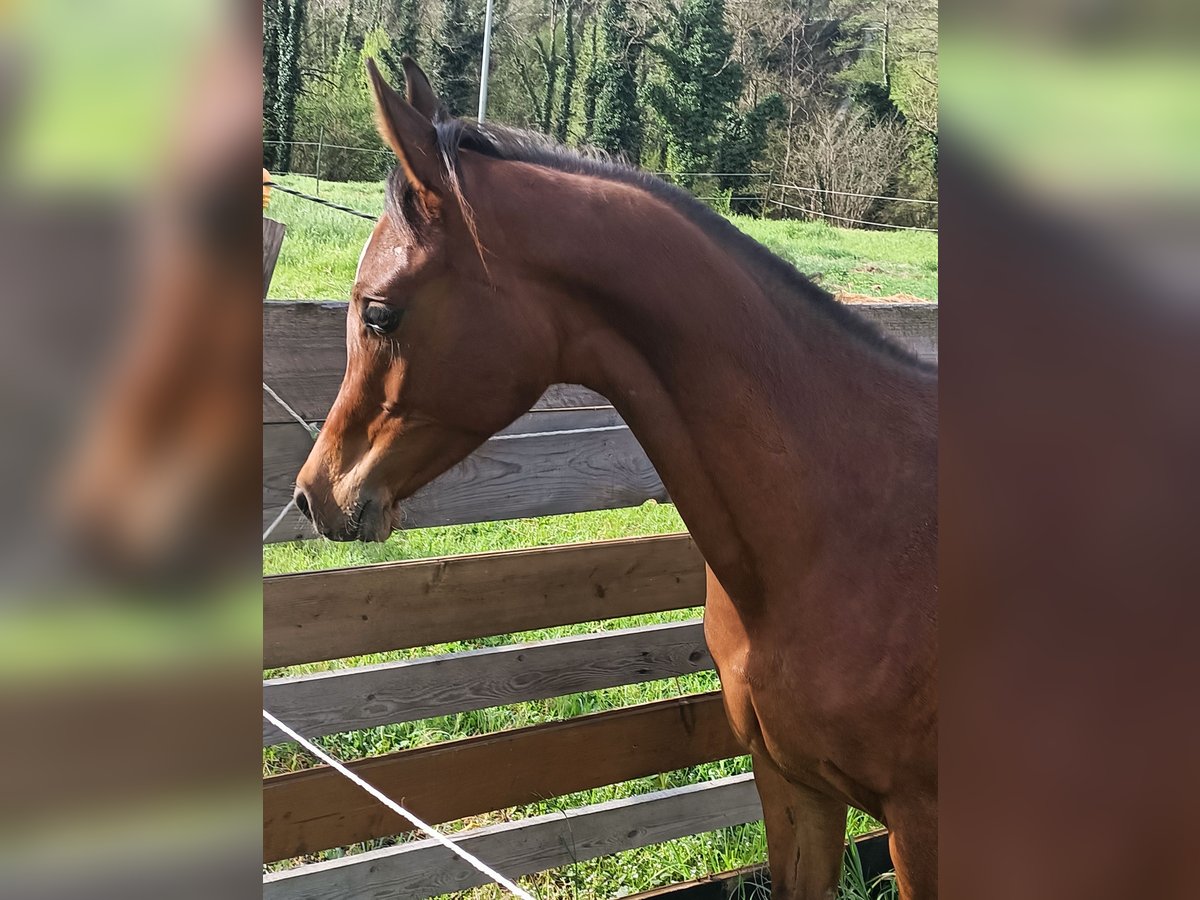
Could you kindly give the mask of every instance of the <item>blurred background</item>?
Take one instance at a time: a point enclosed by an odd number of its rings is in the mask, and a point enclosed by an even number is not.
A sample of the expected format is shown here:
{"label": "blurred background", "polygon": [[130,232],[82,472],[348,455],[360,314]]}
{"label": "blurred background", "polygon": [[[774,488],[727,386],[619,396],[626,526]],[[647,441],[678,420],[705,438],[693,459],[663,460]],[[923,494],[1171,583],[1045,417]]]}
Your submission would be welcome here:
{"label": "blurred background", "polygon": [[[845,140],[816,126],[878,128],[873,103],[902,113],[904,147],[885,174],[912,198],[939,197],[932,220],[884,201],[858,211],[822,205],[833,193],[777,214],[941,228],[943,435],[944,846],[947,894],[987,897],[1189,897],[1187,847],[1196,845],[1200,726],[1195,719],[1195,599],[1197,240],[1200,235],[1200,116],[1196,5],[1178,0],[919,4],[881,0],[868,9],[888,30],[858,28],[881,50],[833,73],[856,99],[845,113],[747,59],[738,95],[700,143],[672,125],[666,94],[589,93],[585,83],[596,34],[629,29],[628,55],[640,54],[646,7],[631,3],[510,5],[492,91],[497,117],[602,144],[601,108],[634,110],[642,124],[636,158],[728,204],[793,202],[756,184],[763,172],[818,175],[819,149],[844,150]],[[374,147],[359,118],[333,114],[361,102],[356,81],[313,79],[286,102],[287,85],[262,84],[263,51],[273,48],[261,5],[194,0],[8,0],[0,5],[0,422],[0,723],[0,895],[18,897],[233,897],[260,891],[261,599],[254,524],[260,471],[259,167],[346,180],[379,178],[381,157],[331,146]],[[478,3],[422,0],[358,4],[313,1],[307,14],[323,28],[320,61],[336,77],[340,48],[404,51],[413,40],[423,60],[458,48],[435,28],[452,6],[474,23]],[[727,1],[725,23],[749,45],[869,7],[830,0]],[[694,174],[689,152],[749,160],[745,183]],[[550,13],[575,26],[539,32],[526,24]],[[929,16],[941,17],[940,39],[921,44]],[[443,70],[477,84],[474,61]],[[292,124],[270,120],[282,96]],[[670,17],[652,39],[670,44]],[[617,117],[610,140],[631,138]]]}
{"label": "blurred background", "polygon": [[0,895],[16,897],[227,897],[257,895],[259,863],[257,757],[261,605],[254,537],[260,430],[256,414],[260,343],[257,161],[260,123],[258,10],[228,3],[109,0],[83,4],[40,0],[0,4],[0,493],[6,500],[0,521]]}
{"label": "blurred background", "polygon": [[1200,676],[1193,647],[1200,620],[1196,605],[1195,510],[1200,491],[1193,463],[1200,446],[1195,386],[1200,382],[1200,120],[1197,4],[1181,2],[946,3],[942,9],[941,308],[941,874],[946,897],[1186,897],[1196,892],[1186,846],[1197,846],[1200,830],[1190,811],[1199,798],[1200,720],[1189,697]]}

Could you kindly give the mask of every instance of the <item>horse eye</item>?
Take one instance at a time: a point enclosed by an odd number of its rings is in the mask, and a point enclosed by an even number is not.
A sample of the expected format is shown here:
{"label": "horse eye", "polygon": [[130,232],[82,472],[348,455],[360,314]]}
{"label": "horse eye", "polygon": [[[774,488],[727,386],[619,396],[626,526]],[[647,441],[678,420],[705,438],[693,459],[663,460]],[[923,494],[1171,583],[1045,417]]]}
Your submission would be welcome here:
{"label": "horse eye", "polygon": [[383,336],[393,331],[399,324],[402,317],[402,310],[380,302],[369,302],[365,308],[363,314],[363,320],[367,327],[377,335]]}

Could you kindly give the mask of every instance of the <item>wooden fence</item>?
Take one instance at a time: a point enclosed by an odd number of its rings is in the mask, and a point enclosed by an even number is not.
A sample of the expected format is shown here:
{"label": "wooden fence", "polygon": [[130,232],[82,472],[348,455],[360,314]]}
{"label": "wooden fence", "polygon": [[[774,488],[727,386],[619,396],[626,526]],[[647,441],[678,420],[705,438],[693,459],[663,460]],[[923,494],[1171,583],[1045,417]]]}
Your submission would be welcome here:
{"label": "wooden fence", "polygon": [[[264,578],[264,668],[275,668],[597,620],[702,606],[703,562],[686,533],[321,571]],[[431,823],[442,823],[739,755],[716,692],[657,702],[379,756],[350,764],[357,773]],[[266,680],[263,705],[306,736],[324,735],[673,677],[712,668],[699,619]],[[557,386],[507,432],[530,437],[492,442],[416,495],[407,505],[409,528],[613,508],[668,498],[639,444],[603,398],[576,386]],[[750,774],[468,831],[463,846],[513,877],[759,819],[761,811]],[[264,861],[273,862],[406,832],[403,821],[327,767],[267,778],[264,783]],[[479,885],[479,875],[431,841],[414,841],[265,875],[264,899],[385,897],[417,900]],[[344,303],[264,303],[264,381],[308,421],[320,423],[334,397],[343,370]],[[290,496],[290,486],[311,445],[311,437],[264,391],[264,526],[274,520]],[[921,355],[936,360],[936,305],[858,306]],[[313,535],[297,515],[285,519],[271,537],[277,541]],[[283,740],[273,728],[264,726],[264,746]],[[562,434],[601,425],[606,431]]]}

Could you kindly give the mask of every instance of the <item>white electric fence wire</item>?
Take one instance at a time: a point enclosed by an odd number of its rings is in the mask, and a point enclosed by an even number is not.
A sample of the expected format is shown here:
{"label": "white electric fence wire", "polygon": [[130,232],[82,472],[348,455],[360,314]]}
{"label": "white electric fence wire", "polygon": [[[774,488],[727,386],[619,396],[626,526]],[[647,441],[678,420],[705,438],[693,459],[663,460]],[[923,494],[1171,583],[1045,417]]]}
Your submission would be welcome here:
{"label": "white electric fence wire", "polygon": [[262,384],[264,390],[297,422],[308,431],[314,442],[318,436],[318,428],[306,420],[274,391],[264,380]]}
{"label": "white electric fence wire", "polygon": [[[318,428],[306,420],[274,391],[264,380],[262,384],[264,390],[297,422],[306,429],[314,441],[317,439],[319,432]],[[295,500],[294,495],[283,508],[269,526],[264,530],[262,539],[264,543],[295,506]]]}
{"label": "white electric fence wire", "polygon": [[263,718],[299,744],[310,753],[331,767],[393,811],[408,821],[418,830],[462,859],[472,867],[522,900],[536,900],[532,895],[449,839],[362,779],[342,764],[267,711],[263,708]]}
{"label": "white electric fence wire", "polygon": [[265,543],[274,531],[287,515],[295,506],[294,496],[283,508],[272,523],[264,531],[262,540]]}

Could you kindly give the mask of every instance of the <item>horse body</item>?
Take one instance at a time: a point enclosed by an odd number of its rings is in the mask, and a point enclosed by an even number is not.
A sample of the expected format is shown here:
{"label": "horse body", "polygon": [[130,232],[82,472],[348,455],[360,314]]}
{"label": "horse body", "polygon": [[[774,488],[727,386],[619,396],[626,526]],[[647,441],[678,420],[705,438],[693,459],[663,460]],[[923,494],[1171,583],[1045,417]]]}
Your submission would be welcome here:
{"label": "horse body", "polygon": [[[392,206],[410,215],[385,217],[364,254],[348,323],[349,365],[340,396],[298,481],[299,503],[330,536],[380,538],[391,530],[394,505],[525,411],[552,382],[582,383],[608,396],[647,451],[709,566],[705,630],[735,734],[752,755],[765,813],[774,896],[795,900],[826,898],[837,885],[848,802],[888,823],[904,896],[936,897],[936,375],[872,333],[825,294],[718,217],[628,171],[535,148],[510,146],[481,130],[448,139],[430,126],[438,107],[418,69],[410,67],[407,104],[375,77],[382,131],[397,153],[405,177]],[[398,307],[405,325],[390,326]]]}
{"label": "horse body", "polygon": [[[711,568],[704,626],[736,735],[754,755],[758,772],[769,766],[783,775],[792,796],[802,784],[818,795],[794,800],[796,822],[771,834],[772,857],[792,858],[794,873],[776,872],[777,896],[823,897],[831,863],[839,859],[848,802],[887,822],[918,816],[922,828],[936,835],[936,380],[930,372],[897,359],[841,327],[827,312],[769,276],[761,278],[667,207],[632,217],[614,228],[586,204],[557,222],[564,239],[543,250],[556,256],[538,263],[557,277],[578,279],[556,307],[563,312],[564,380],[580,382],[608,396],[644,446]],[[657,262],[652,273],[630,263],[647,249]],[[540,208],[539,197],[526,184],[526,208]],[[780,791],[767,789],[762,800],[768,809],[779,800]],[[511,216],[509,233],[531,233]],[[915,813],[908,808],[912,794],[923,798]],[[776,299],[797,307],[784,315]],[[605,239],[573,239],[589,232]],[[820,849],[803,850],[804,838]]]}

